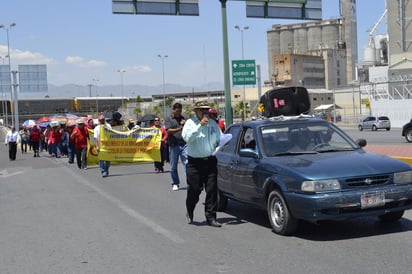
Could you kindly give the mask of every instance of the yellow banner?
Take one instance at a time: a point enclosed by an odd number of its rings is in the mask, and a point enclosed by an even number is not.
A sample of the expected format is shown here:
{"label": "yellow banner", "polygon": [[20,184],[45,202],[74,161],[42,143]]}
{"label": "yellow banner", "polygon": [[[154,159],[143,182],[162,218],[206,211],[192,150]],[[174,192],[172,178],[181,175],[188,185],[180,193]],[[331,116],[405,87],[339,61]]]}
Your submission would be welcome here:
{"label": "yellow banner", "polygon": [[[97,160],[104,160],[116,162],[147,162],[160,161],[161,159],[160,153],[161,133],[158,128],[144,128],[128,131],[120,131],[102,126],[100,134],[100,151],[97,153],[94,143],[89,142],[88,157],[88,163],[97,163]],[[93,131],[89,131],[91,137]]]}

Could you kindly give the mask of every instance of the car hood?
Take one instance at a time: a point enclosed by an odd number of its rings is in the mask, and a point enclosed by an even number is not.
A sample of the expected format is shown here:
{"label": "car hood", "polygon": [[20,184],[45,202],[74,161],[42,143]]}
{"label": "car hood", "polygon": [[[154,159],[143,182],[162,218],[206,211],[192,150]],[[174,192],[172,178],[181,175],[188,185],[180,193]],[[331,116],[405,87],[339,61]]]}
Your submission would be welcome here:
{"label": "car hood", "polygon": [[336,152],[313,154],[308,154],[289,156],[281,156],[269,158],[276,161],[279,167],[283,168],[285,172],[297,173],[301,176],[309,179],[330,178],[339,178],[355,176],[360,176],[376,174],[391,173],[400,171],[411,170],[410,166],[403,162],[387,156],[364,151],[361,148],[353,151]]}

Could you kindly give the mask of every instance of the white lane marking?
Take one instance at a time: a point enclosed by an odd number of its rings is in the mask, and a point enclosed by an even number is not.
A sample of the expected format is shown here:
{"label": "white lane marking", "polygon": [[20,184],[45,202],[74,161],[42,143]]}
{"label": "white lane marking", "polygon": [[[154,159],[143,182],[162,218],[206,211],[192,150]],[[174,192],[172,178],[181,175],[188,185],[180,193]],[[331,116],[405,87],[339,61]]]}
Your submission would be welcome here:
{"label": "white lane marking", "polygon": [[20,171],[9,173],[7,169],[0,171],[0,177],[3,178],[11,177],[17,175],[24,173],[24,171]]}
{"label": "white lane marking", "polygon": [[77,177],[79,182],[95,191],[112,203],[124,212],[135,219],[144,224],[150,228],[154,231],[162,235],[168,239],[174,242],[179,244],[184,243],[184,240],[180,237],[154,222],[130,207],[115,197],[111,195],[105,191],[89,182],[68,168],[66,169],[71,172]]}

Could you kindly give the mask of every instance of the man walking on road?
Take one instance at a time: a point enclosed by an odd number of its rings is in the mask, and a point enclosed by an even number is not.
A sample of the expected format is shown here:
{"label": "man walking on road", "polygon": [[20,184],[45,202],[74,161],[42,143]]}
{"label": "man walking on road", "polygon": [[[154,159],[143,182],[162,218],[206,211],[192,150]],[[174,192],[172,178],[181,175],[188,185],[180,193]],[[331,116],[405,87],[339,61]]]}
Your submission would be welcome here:
{"label": "man walking on road", "polygon": [[209,118],[208,111],[210,108],[206,101],[197,101],[194,106],[195,117],[188,119],[183,129],[182,135],[187,144],[188,161],[186,167],[186,173],[188,188],[186,202],[187,216],[189,223],[193,223],[193,213],[203,188],[206,192],[205,205],[205,215],[208,225],[214,227],[221,227],[220,223],[216,221],[217,201],[217,160],[213,153],[218,146],[220,141],[221,130],[215,121]]}
{"label": "man walking on road", "polygon": [[5,142],[6,147],[8,144],[9,148],[9,157],[10,161],[12,161],[16,160],[17,148],[17,143],[21,142],[19,133],[14,126],[13,126],[10,131],[9,130],[7,134],[6,133]]}
{"label": "man walking on road", "polygon": [[186,152],[186,144],[182,137],[182,130],[186,120],[184,116],[182,116],[182,104],[178,103],[174,103],[172,111],[172,115],[165,118],[165,127],[167,131],[168,137],[169,152],[170,164],[171,168],[172,190],[176,191],[179,190],[180,178],[179,180],[178,170],[177,165],[178,167],[179,156],[184,167],[187,159]]}

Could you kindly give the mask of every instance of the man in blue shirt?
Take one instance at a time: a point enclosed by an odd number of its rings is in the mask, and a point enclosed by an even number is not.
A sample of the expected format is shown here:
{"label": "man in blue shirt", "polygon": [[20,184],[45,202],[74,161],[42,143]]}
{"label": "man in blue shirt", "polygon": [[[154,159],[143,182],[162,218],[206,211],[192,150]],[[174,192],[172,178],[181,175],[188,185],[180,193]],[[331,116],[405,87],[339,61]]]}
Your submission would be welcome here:
{"label": "man in blue shirt", "polygon": [[194,104],[193,110],[196,115],[186,121],[182,132],[182,136],[187,145],[187,151],[188,159],[186,167],[186,176],[188,185],[186,202],[187,216],[189,223],[193,223],[193,213],[203,187],[206,191],[205,206],[205,215],[208,225],[214,227],[221,227],[221,224],[216,221],[217,201],[217,159],[213,154],[220,141],[221,132],[216,122],[208,117],[208,111],[210,107],[206,101],[199,101]]}

